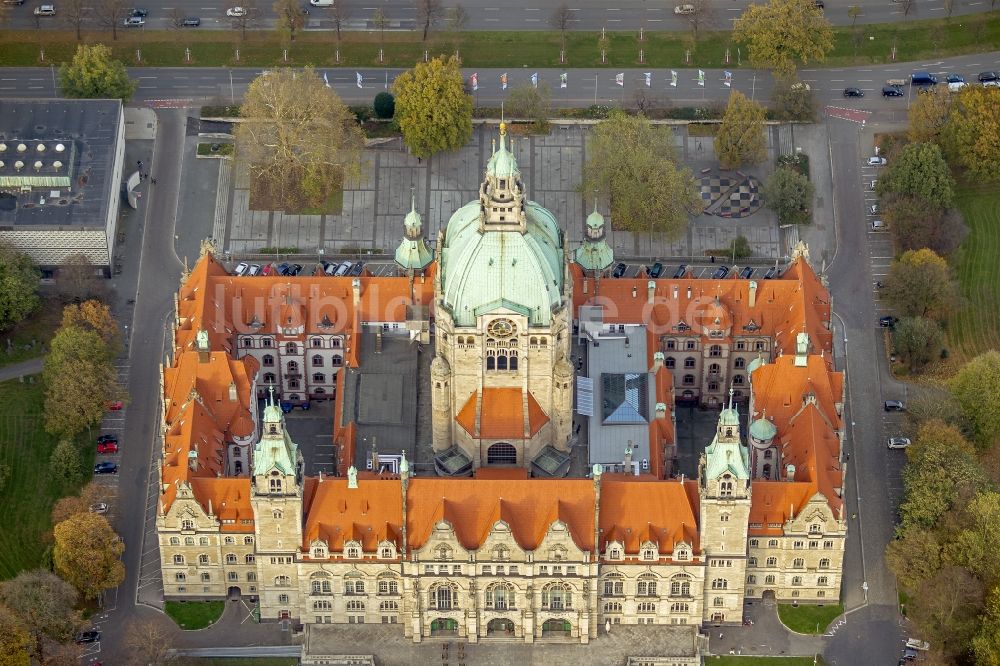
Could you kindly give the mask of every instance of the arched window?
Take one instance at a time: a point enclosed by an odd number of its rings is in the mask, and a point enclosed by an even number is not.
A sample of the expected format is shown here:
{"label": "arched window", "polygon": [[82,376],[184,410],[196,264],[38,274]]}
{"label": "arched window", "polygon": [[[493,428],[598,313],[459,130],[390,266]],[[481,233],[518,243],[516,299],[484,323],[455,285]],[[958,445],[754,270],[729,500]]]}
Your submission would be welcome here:
{"label": "arched window", "polygon": [[238,556],[234,553],[226,553],[226,564],[233,565],[238,564]]}
{"label": "arched window", "polygon": [[719,383],[714,381],[708,383],[708,391],[713,392],[715,392],[719,390]]}
{"label": "arched window", "polygon": [[820,576],[817,580],[817,585],[820,586],[824,586],[828,585],[828,577],[826,576]]}
{"label": "arched window", "polygon": [[332,594],[332,588],[331,581],[326,578],[314,578],[311,582],[311,591],[313,595],[322,594]]}
{"label": "arched window", "polygon": [[741,357],[737,357],[734,362],[734,367],[738,369],[741,369],[745,367],[745,359]]}
{"label": "arched window", "polygon": [[311,363],[313,367],[322,367],[324,364],[324,360],[322,355],[316,354],[311,357]]}
{"label": "arched window", "polygon": [[772,459],[773,455],[773,451],[771,449],[767,449],[764,453],[764,460],[768,460]]}
{"label": "arched window", "polygon": [[359,577],[351,577],[344,580],[344,595],[360,595],[365,594],[366,587],[365,581]]}
{"label": "arched window", "polygon": [[299,369],[298,363],[295,361],[287,361],[287,372],[291,374],[298,373]]}
{"label": "arched window", "polygon": [[678,602],[676,603],[672,603],[670,609],[671,613],[689,613],[689,605],[686,603]]}
{"label": "arched window", "polygon": [[713,374],[718,374],[720,371],[720,367],[718,363],[712,363],[709,367],[709,372]]}
{"label": "arched window", "polygon": [[691,584],[690,577],[686,575],[678,575],[671,578],[670,589],[670,596],[688,597],[691,596]]}
{"label": "arched window", "polygon": [[712,345],[709,350],[709,357],[720,357],[722,354],[722,347],[719,345]]}
{"label": "arched window", "polygon": [[772,468],[771,464],[765,464],[762,469],[763,473],[764,478],[770,478],[771,476]]}
{"label": "arched window", "polygon": [[716,607],[723,607],[724,605],[724,599],[721,597],[715,597],[713,600],[713,606]]}
{"label": "arched window", "polygon": [[565,585],[561,583],[551,583],[543,588],[542,593],[542,608],[548,610],[563,610],[572,608],[572,594],[569,588]]}
{"label": "arched window", "polygon": [[624,577],[620,574],[608,574],[605,578],[603,586],[603,596],[622,596],[624,593]]}
{"label": "arched window", "polygon": [[815,535],[822,534],[822,527],[819,523],[815,523],[809,525],[808,533],[811,535]]}
{"label": "arched window", "polygon": [[378,595],[392,595],[394,596],[399,594],[399,583],[395,578],[388,576],[383,576],[378,579]]}
{"label": "arched window", "polygon": [[272,384],[276,382],[276,378],[275,374],[271,373],[265,373],[263,377],[264,383],[268,384]]}
{"label": "arched window", "polygon": [[655,603],[651,602],[640,602],[638,605],[638,613],[655,613],[656,609]]}
{"label": "arched window", "polygon": [[254,564],[255,562],[255,555],[253,554],[248,554],[246,555],[245,556],[245,564]]}
{"label": "arched window", "polygon": [[379,607],[380,612],[397,612],[399,609],[398,602],[393,600],[381,601]]}
{"label": "arched window", "polygon": [[769,585],[773,585],[776,581],[776,577],[773,575],[767,575],[765,578],[765,584]]}
{"label": "arched window", "polygon": [[324,383],[325,381],[325,375],[322,373],[313,373],[312,378],[313,382],[318,383]]}
{"label": "arched window", "polygon": [[178,537],[170,537],[169,542],[170,545],[175,546],[179,546],[180,544],[180,538]]}
{"label": "arched window", "polygon": [[500,442],[490,446],[487,451],[487,465],[517,465],[517,452],[514,446],[508,443]]}
{"label": "arched window", "polygon": [[297,354],[297,346],[295,342],[288,342],[285,346],[285,354]]}
{"label": "arched window", "polygon": [[743,385],[744,383],[744,377],[743,375],[735,374],[732,379],[732,383],[735,385]]}
{"label": "arched window", "polygon": [[724,474],[720,482],[720,496],[725,497],[732,496],[734,491],[734,485],[732,478],[729,474]]}
{"label": "arched window", "polygon": [[274,367],[274,356],[270,354],[265,354],[262,358],[262,365],[265,367]]}
{"label": "arched window", "polygon": [[689,386],[694,384],[695,382],[695,378],[692,374],[688,374],[683,376],[683,384]]}
{"label": "arched window", "polygon": [[200,537],[199,540],[199,545],[203,546],[207,546],[209,545],[209,541],[208,537]]}
{"label": "arched window", "polygon": [[766,567],[775,567],[777,564],[777,558],[772,556],[773,557],[768,557],[766,560]]}
{"label": "arched window", "polygon": [[666,357],[665,362],[665,366],[669,369],[674,369],[676,364],[674,357]]}
{"label": "arched window", "polygon": [[508,357],[505,355],[501,355],[497,357],[497,370],[508,370]]}
{"label": "arched window", "polygon": [[311,344],[313,348],[321,348],[324,346],[323,343],[323,339],[321,338],[312,338],[311,340]]}
{"label": "arched window", "polygon": [[182,572],[179,572],[175,574],[175,581],[178,582],[185,582],[186,580],[186,574]]}
{"label": "arched window", "polygon": [[515,353],[511,353],[509,360],[509,370],[514,371],[518,370],[518,357]]}
{"label": "arched window", "polygon": [[341,356],[332,356],[331,359],[331,365],[334,366],[341,366],[343,361]]}
{"label": "arched window", "polygon": [[438,610],[449,610],[458,608],[458,590],[456,586],[446,583],[440,583],[431,587],[429,591],[429,602],[430,608]]}
{"label": "arched window", "polygon": [[272,514],[273,518],[277,520],[282,518],[283,514],[282,510],[278,509],[273,509]]}
{"label": "arched window", "polygon": [[485,592],[485,605],[487,609],[498,610],[510,610],[515,608],[514,588],[510,583],[499,582],[488,586]]}
{"label": "arched window", "polygon": [[182,520],[181,530],[195,530],[195,524],[193,520],[189,519]]}
{"label": "arched window", "polygon": [[364,601],[360,600],[351,600],[347,602],[347,611],[359,612],[363,612],[365,609],[365,605]]}
{"label": "arched window", "polygon": [[710,587],[714,590],[724,590],[728,589],[728,579],[719,578],[713,580]]}
{"label": "arched window", "polygon": [[826,558],[824,558],[819,560],[818,568],[823,569],[828,569],[830,566],[830,560]]}
{"label": "arched window", "polygon": [[643,574],[639,576],[637,584],[637,596],[657,596],[657,577],[653,574]]}
{"label": "arched window", "polygon": [[802,558],[795,558],[793,561],[793,568],[804,568],[804,559]]}
{"label": "arched window", "polygon": [[275,586],[281,587],[285,587],[290,586],[290,577],[283,575],[275,577],[274,582]]}
{"label": "arched window", "polygon": [[603,609],[604,613],[622,613],[622,606],[621,602],[612,601],[610,602],[604,602]]}
{"label": "arched window", "polygon": [[269,491],[273,493],[280,493],[282,490],[282,482],[281,478],[269,478]]}
{"label": "arched window", "polygon": [[793,576],[792,579],[791,584],[794,586],[801,586],[802,584],[802,577],[800,576]]}
{"label": "arched window", "polygon": [[173,557],[173,564],[178,565],[184,565],[185,563],[185,559],[183,555],[179,554],[175,554]]}
{"label": "arched window", "polygon": [[185,537],[184,541],[184,545],[187,546],[191,546],[195,545],[195,541],[193,537],[187,536],[189,537]]}
{"label": "arched window", "polygon": [[487,355],[486,360],[486,370],[496,370],[496,361],[495,356],[491,355]]}
{"label": "arched window", "polygon": [[252,545],[253,543],[253,536],[246,536],[245,535],[244,540],[245,545]]}
{"label": "arched window", "polygon": [[692,357],[688,357],[684,359],[684,368],[689,369],[695,367],[696,363],[696,359]]}

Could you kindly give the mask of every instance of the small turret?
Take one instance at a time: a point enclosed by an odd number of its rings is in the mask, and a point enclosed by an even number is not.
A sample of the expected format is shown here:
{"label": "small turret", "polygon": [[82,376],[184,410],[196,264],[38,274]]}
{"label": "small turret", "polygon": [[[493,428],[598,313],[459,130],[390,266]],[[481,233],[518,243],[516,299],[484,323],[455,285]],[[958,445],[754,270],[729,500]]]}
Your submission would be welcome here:
{"label": "small turret", "polygon": [[604,217],[597,211],[597,199],[595,195],[594,211],[586,218],[585,236],[583,245],[575,250],[574,259],[584,270],[599,273],[611,266],[614,261],[614,255],[613,251],[606,242],[606,231]]}
{"label": "small turret", "polygon": [[404,217],[404,235],[395,253],[395,261],[404,271],[423,271],[433,260],[433,254],[423,234],[421,217],[415,208],[415,196],[411,195],[411,211]]}

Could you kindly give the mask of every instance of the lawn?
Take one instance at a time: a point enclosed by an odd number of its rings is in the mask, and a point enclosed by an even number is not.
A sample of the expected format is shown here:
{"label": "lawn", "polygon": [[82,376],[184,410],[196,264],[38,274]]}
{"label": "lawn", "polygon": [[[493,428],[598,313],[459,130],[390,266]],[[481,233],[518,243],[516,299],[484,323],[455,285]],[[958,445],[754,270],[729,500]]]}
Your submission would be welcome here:
{"label": "lawn", "polygon": [[823,666],[824,662],[821,657],[796,657],[775,657],[765,656],[761,657],[749,656],[710,656],[705,658],[705,664],[715,666],[812,666],[816,665]]}
{"label": "lawn", "polygon": [[837,617],[844,613],[843,605],[779,604],[778,609],[779,618],[786,627],[793,631],[804,634],[819,634],[824,632],[829,624]]}
{"label": "lawn", "polygon": [[[56,441],[44,432],[43,391],[40,376],[35,376],[35,383],[23,384],[16,380],[0,383],[0,460],[10,466],[11,476],[6,486],[0,493],[0,502],[4,515],[18,518],[6,520],[6,528],[0,532],[0,579],[10,578],[22,570],[43,565],[49,540],[51,508],[58,498],[77,491],[78,487],[66,488],[60,483],[53,481],[48,473],[48,459]],[[87,445],[83,459],[84,470],[89,470],[93,461],[93,448]]]}
{"label": "lawn", "polygon": [[[103,32],[84,33],[82,42],[109,44],[116,57],[132,66],[260,66],[374,67],[409,67],[428,51],[431,55],[459,53],[466,68],[502,67],[515,71],[522,67],[721,67],[734,68],[745,66],[728,31],[703,32],[694,44],[688,32],[647,32],[640,42],[637,32],[608,32],[603,41],[598,31],[569,31],[566,36],[566,62],[558,60],[561,46],[559,34],[551,31],[432,33],[427,42],[422,42],[418,31],[390,32],[382,42],[375,32],[346,32],[338,49],[335,32],[306,31],[290,46],[275,32],[255,31],[242,41],[238,31],[142,31],[120,31],[116,41]],[[829,67],[892,62],[895,47],[895,60],[902,62],[980,52],[1000,42],[1000,10],[952,19],[913,20],[835,29],[835,46],[826,63]],[[44,32],[8,31],[0,34],[0,66],[42,66],[69,60],[76,46],[75,33],[48,29]],[[379,61],[380,44],[385,58]]]}
{"label": "lawn", "polygon": [[61,321],[63,304],[57,297],[42,298],[39,311],[10,330],[0,334],[0,367],[24,361],[44,355],[48,343]]}
{"label": "lawn", "polygon": [[193,660],[191,661],[199,666],[296,666],[299,662],[298,658],[290,657],[257,657],[255,658],[206,658]]}
{"label": "lawn", "polygon": [[180,628],[187,630],[198,630],[209,626],[218,620],[224,611],[225,603],[221,601],[166,601],[165,612],[177,623]]}
{"label": "lawn", "polygon": [[956,206],[962,212],[970,233],[956,254],[953,263],[965,300],[964,307],[948,320],[948,341],[950,350],[957,361],[965,361],[989,349],[1000,349],[1000,235],[997,231],[1000,220],[1000,192],[992,188],[962,186],[957,191]]}

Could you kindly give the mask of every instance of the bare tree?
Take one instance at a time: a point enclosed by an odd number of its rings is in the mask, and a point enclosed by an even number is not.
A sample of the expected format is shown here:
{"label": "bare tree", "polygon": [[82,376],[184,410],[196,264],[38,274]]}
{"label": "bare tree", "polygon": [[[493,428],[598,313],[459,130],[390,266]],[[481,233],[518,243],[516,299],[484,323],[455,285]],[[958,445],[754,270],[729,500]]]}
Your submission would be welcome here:
{"label": "bare tree", "polygon": [[77,41],[81,41],[82,24],[89,18],[90,8],[85,0],[65,0],[61,3],[60,12],[61,16],[64,23],[75,30]]}
{"label": "bare tree", "polygon": [[290,41],[294,41],[295,37],[296,31],[303,29],[305,25],[305,15],[302,8],[297,0],[276,0],[272,6],[274,11],[277,16],[277,27],[279,31],[288,33]]}
{"label": "bare tree", "polygon": [[899,0],[899,5],[901,8],[904,15],[904,19],[907,18],[911,11],[915,14],[916,12],[916,0]]}
{"label": "bare tree", "polygon": [[243,10],[240,15],[232,17],[234,26],[241,31],[241,39],[245,41],[247,29],[255,24],[259,17],[259,12],[257,7],[256,0],[234,0],[240,4],[231,4],[227,6],[227,16],[230,9],[239,8]]}
{"label": "bare tree", "polygon": [[129,14],[130,10],[126,0],[101,0],[98,10],[100,23],[105,27],[110,27],[113,35],[113,39],[117,40],[117,29]]}
{"label": "bare tree", "polygon": [[863,11],[861,5],[851,5],[848,9],[848,15],[852,20],[852,28],[856,23],[857,18],[861,15]]}
{"label": "bare tree", "polygon": [[943,0],[943,6],[946,12],[947,17],[950,18],[954,10],[955,3],[954,0]]}
{"label": "bare tree", "polygon": [[345,24],[349,20],[349,15],[344,2],[340,1],[341,2],[335,2],[329,15],[330,20],[333,22],[335,28],[338,47],[338,51],[341,41],[341,32]]}
{"label": "bare tree", "polygon": [[175,29],[181,29],[186,15],[183,8],[179,7],[175,7],[170,10],[169,17],[171,23],[171,27]]}
{"label": "bare tree", "polygon": [[422,26],[423,35],[421,40],[426,41],[430,28],[438,22],[442,18],[444,11],[441,0],[416,0],[416,6],[417,24]]}
{"label": "bare tree", "polygon": [[90,260],[84,254],[77,253],[67,256],[62,266],[59,267],[57,275],[57,285],[60,293],[66,302],[80,302],[90,299],[95,299],[103,302],[107,301],[108,294],[106,282]]}
{"label": "bare tree", "polygon": [[572,16],[571,10],[566,2],[563,2],[556,7],[550,19],[550,25],[560,32],[561,44],[561,60],[564,60],[566,48],[566,35]]}
{"label": "bare tree", "polygon": [[384,48],[384,30],[387,25],[389,20],[386,14],[381,8],[377,8],[374,13],[372,19],[373,24],[380,32],[380,49]]}
{"label": "bare tree", "polygon": [[131,619],[125,627],[124,645],[126,649],[128,664],[138,666],[162,666],[173,661],[171,657],[171,633],[163,623],[151,618],[149,619]]}
{"label": "bare tree", "polygon": [[468,23],[469,17],[467,10],[459,3],[448,9],[446,14],[445,21],[448,29],[457,32],[464,30]]}
{"label": "bare tree", "polygon": [[694,7],[694,11],[686,15],[686,19],[692,31],[693,39],[697,41],[700,31],[716,24],[716,15],[714,9],[708,0],[690,0],[689,4]]}

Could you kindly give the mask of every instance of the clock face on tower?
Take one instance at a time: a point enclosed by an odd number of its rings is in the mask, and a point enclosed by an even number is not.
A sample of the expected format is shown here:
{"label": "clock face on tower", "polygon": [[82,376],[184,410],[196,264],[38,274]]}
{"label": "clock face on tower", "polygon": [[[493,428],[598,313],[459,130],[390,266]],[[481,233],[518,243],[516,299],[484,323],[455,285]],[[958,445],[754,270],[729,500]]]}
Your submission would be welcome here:
{"label": "clock face on tower", "polygon": [[516,325],[512,320],[505,318],[499,318],[490,322],[486,330],[490,336],[496,338],[507,338],[513,336],[517,331]]}

